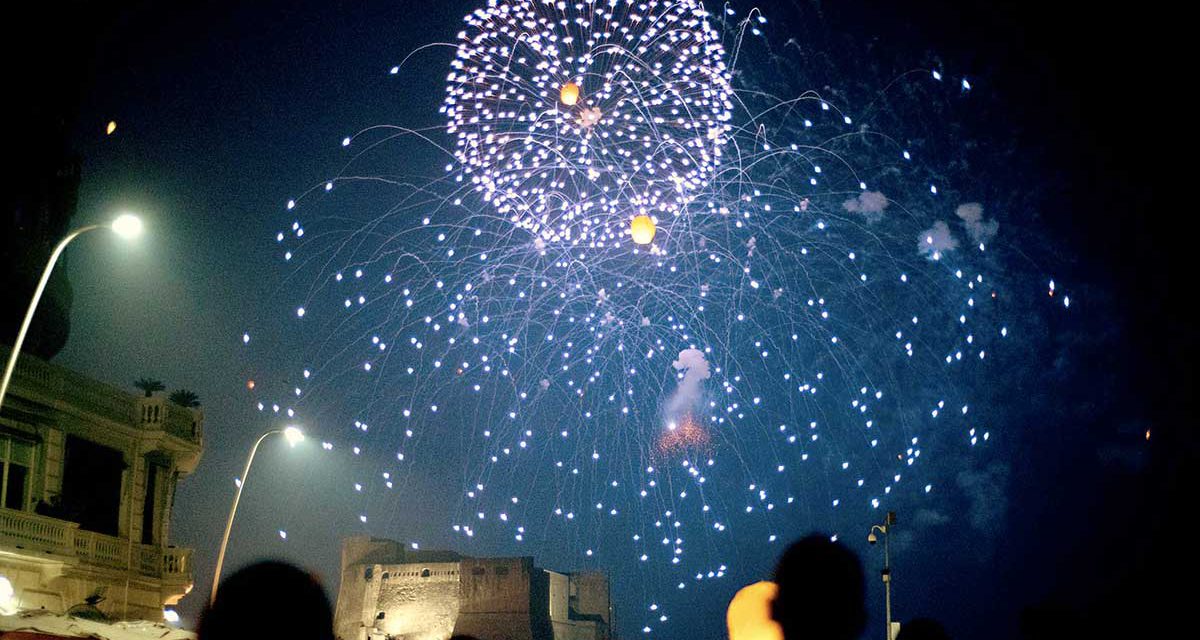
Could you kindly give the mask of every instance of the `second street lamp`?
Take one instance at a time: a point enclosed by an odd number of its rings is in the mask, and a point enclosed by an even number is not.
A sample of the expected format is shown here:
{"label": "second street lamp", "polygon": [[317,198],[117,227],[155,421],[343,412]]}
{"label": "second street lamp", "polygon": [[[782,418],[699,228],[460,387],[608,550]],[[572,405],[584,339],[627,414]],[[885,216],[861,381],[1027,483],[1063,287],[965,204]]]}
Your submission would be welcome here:
{"label": "second street lamp", "polygon": [[237,484],[237,490],[230,511],[222,539],[213,579],[210,597],[210,605],[215,601],[229,537],[242,492],[244,488],[254,459],[258,448],[265,439],[272,435],[282,434],[292,448],[304,440],[304,433],[297,427],[292,425],[282,429],[273,429],[261,435],[256,441],[251,449],[242,474]]}

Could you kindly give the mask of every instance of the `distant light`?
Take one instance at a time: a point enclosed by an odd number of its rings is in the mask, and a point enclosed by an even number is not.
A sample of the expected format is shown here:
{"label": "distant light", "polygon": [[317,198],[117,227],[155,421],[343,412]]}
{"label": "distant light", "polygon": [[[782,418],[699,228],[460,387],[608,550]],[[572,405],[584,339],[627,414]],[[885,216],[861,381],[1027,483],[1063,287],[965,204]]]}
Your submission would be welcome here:
{"label": "distant light", "polygon": [[289,426],[284,429],[283,434],[288,443],[293,447],[304,441],[305,437],[301,429],[295,426]]}
{"label": "distant light", "polygon": [[173,609],[163,609],[163,618],[167,623],[172,624],[178,624],[181,619],[177,611]]}
{"label": "distant light", "polygon": [[117,123],[114,121],[109,121],[106,127],[106,135],[112,135],[115,131],[117,127]]}
{"label": "distant light", "polygon": [[118,216],[111,224],[112,230],[124,239],[133,239],[141,235],[143,228],[143,224],[140,218],[135,215],[129,213],[125,213]]}

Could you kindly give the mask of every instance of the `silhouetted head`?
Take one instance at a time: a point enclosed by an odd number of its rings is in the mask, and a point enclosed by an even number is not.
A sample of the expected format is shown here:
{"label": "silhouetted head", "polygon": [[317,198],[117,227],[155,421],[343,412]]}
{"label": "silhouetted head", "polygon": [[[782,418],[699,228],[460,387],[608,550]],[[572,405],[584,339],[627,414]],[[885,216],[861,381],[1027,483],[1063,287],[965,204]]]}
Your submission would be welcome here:
{"label": "silhouetted head", "polygon": [[243,568],[221,583],[215,601],[202,615],[197,633],[199,640],[229,640],[275,638],[287,638],[291,640],[333,640],[333,615],[329,601],[320,584],[312,575],[292,565],[276,561],[265,561]]}
{"label": "silhouetted head", "polygon": [[901,624],[901,629],[895,640],[949,640],[949,636],[945,629],[941,624],[934,620],[929,618],[917,618]]}
{"label": "silhouetted head", "polygon": [[828,536],[814,534],[795,542],[786,549],[776,567],[774,580],[778,586],[778,593],[772,606],[772,616],[780,625],[787,640],[852,640],[861,634],[865,626],[865,585],[862,567],[854,553],[840,543],[832,542]]}

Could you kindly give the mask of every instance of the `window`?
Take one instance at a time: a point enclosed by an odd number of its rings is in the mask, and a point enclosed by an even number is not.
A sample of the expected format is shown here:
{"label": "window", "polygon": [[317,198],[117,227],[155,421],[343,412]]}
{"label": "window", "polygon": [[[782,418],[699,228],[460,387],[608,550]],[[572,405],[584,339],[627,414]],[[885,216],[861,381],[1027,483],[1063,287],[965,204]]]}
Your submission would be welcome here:
{"label": "window", "polygon": [[497,566],[495,570],[496,575],[505,576],[503,575],[508,575],[510,569],[506,566]]}
{"label": "window", "polygon": [[429,569],[423,569],[421,572],[421,577],[424,578],[430,577],[431,573]]}
{"label": "window", "polygon": [[143,544],[154,544],[157,540],[155,528],[157,512],[159,485],[159,476],[164,469],[154,464],[146,464],[145,493],[143,507],[142,538]]}
{"label": "window", "polygon": [[75,436],[68,436],[66,441],[62,495],[62,502],[66,519],[79,523],[80,529],[114,536],[118,535],[118,522],[121,499],[122,477],[126,467],[122,452]]}
{"label": "window", "polygon": [[3,466],[0,476],[0,495],[3,507],[18,510],[25,510],[29,500],[31,471],[34,457],[34,445],[28,442],[0,436],[0,462]]}

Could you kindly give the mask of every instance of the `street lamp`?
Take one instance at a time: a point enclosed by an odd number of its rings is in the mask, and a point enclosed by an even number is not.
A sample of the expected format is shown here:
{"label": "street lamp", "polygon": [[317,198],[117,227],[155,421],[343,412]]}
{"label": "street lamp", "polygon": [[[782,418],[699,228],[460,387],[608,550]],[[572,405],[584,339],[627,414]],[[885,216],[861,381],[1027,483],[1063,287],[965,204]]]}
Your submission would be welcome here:
{"label": "street lamp", "polygon": [[877,543],[876,530],[883,535],[884,543],[884,567],[880,574],[885,587],[885,640],[894,640],[892,629],[891,592],[891,582],[889,536],[891,528],[896,522],[895,512],[889,511],[886,515],[883,523],[872,526],[868,536],[868,542],[873,545]]}
{"label": "street lamp", "polygon": [[240,478],[224,532],[215,569],[210,597],[210,605],[215,601],[224,559],[229,537],[241,495],[246,483],[255,455],[260,444],[271,435],[282,434],[290,446],[294,447],[305,439],[303,432],[297,426],[288,426],[282,429],[275,429],[268,431],[259,437],[251,449],[242,474]]}
{"label": "street lamp", "polygon": [[2,381],[0,381],[0,406],[2,408],[20,351],[38,304],[58,259],[69,243],[82,234],[98,229],[108,228],[124,239],[131,240],[140,235],[143,229],[143,223],[139,217],[130,213],[122,213],[107,225],[95,224],[77,228],[64,237],[54,248],[41,276],[8,359]]}

